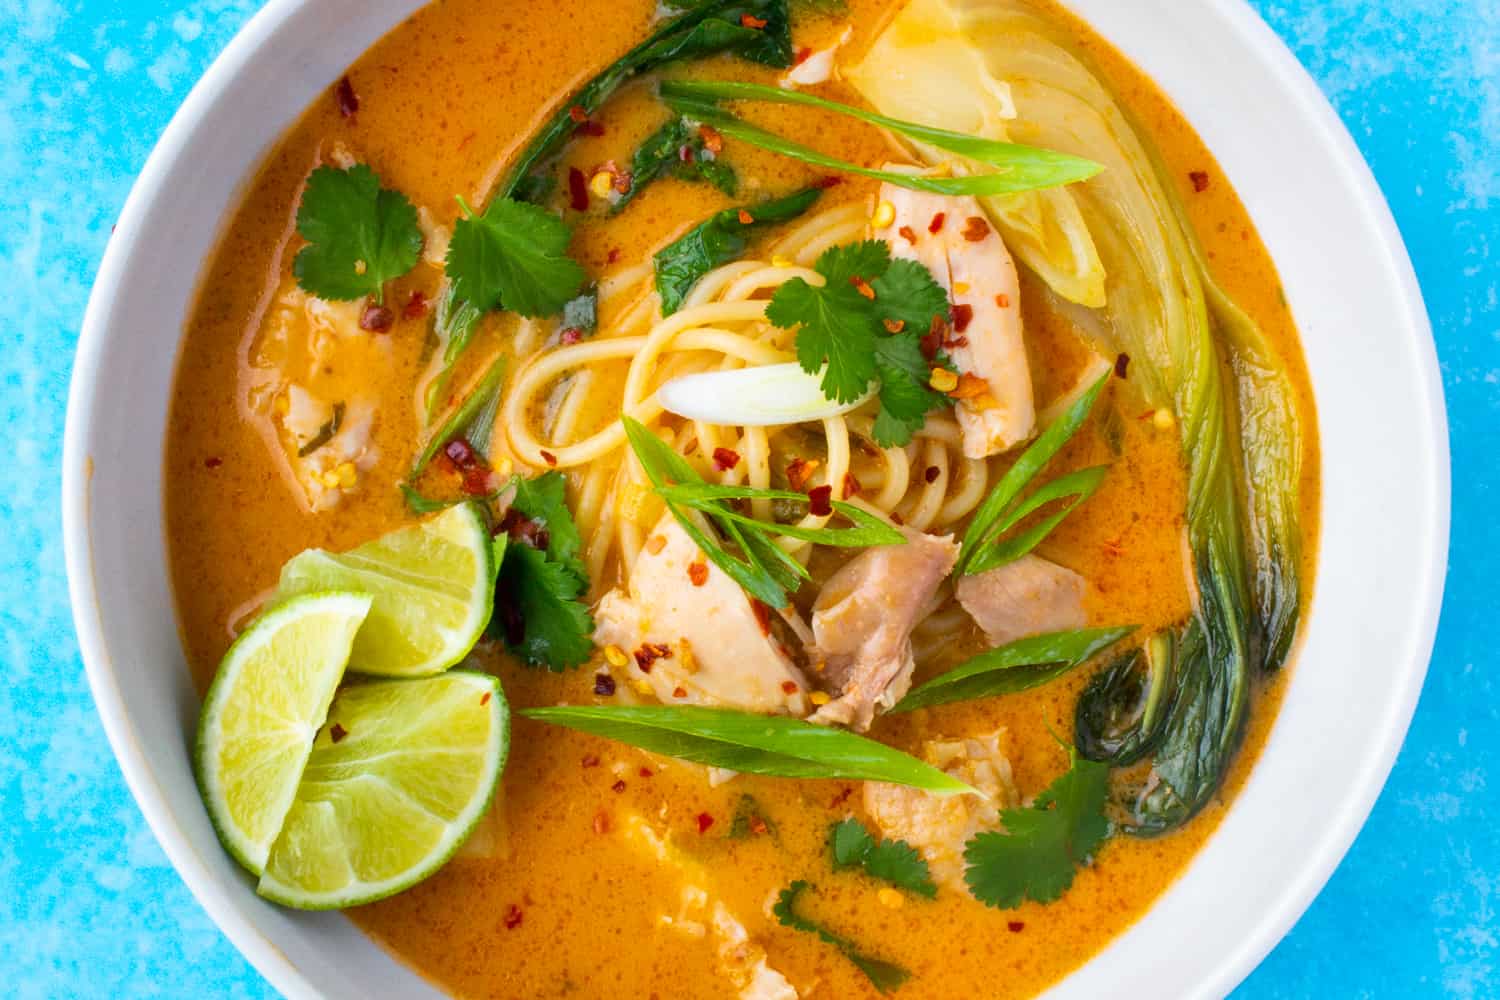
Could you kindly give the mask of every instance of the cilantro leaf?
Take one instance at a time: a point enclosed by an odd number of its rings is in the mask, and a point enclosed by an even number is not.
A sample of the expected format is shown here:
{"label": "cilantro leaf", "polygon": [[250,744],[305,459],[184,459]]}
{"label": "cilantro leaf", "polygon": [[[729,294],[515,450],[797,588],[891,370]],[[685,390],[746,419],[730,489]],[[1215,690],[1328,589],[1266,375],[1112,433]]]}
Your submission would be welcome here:
{"label": "cilantro leaf", "polygon": [[874,302],[880,319],[903,323],[903,332],[919,338],[930,330],[935,317],[948,314],[949,304],[947,292],[933,277],[930,271],[919,262],[903,258],[890,261],[888,269],[871,283],[876,295]]}
{"label": "cilantro leaf", "polygon": [[1077,867],[1088,862],[1109,833],[1109,824],[1103,813],[1108,793],[1108,766],[1079,758],[1075,752],[1070,770],[1055,781],[1030,807],[1002,811],[1001,819],[1005,832],[982,832],[965,845],[966,881],[977,900],[996,908],[1013,908],[1028,899],[1044,904],[1056,900],[1072,885]]}
{"label": "cilantro leaf", "polygon": [[455,296],[483,312],[501,308],[530,317],[556,315],[580,292],[586,276],[581,266],[565,254],[572,234],[563,220],[538,206],[502,198],[492,202],[482,215],[467,214],[455,224],[446,263],[448,275],[454,284]]}
{"label": "cilantro leaf", "polygon": [[547,532],[549,541],[546,551],[549,559],[562,565],[586,584],[587,570],[581,558],[583,544],[580,533],[566,505],[566,480],[560,472],[551,471],[532,479],[519,478],[515,482],[516,494],[511,507],[541,525]]}
{"label": "cilantro leaf", "polygon": [[931,878],[928,864],[913,847],[904,841],[892,839],[877,842],[861,822],[851,817],[831,827],[828,838],[833,858],[834,871],[861,868],[871,877],[929,898],[936,896],[937,887]]}
{"label": "cilantro leaf", "polygon": [[875,366],[880,382],[880,408],[873,433],[876,442],[885,447],[906,445],[924,424],[929,411],[948,406],[948,398],[929,387],[930,367],[915,337],[903,335],[879,338],[875,345]]}
{"label": "cilantro leaf", "polygon": [[833,868],[837,871],[860,867],[875,844],[871,835],[860,821],[851,817],[836,824],[830,830],[829,840],[833,858]]}
{"label": "cilantro leaf", "polygon": [[899,965],[862,954],[854,943],[830,931],[796,912],[796,905],[800,897],[813,887],[810,883],[799,879],[780,892],[771,910],[782,925],[816,936],[839,951],[865,974],[877,991],[883,994],[896,990],[910,978],[910,972]]}
{"label": "cilantro leaf", "polygon": [[524,543],[508,545],[500,572],[496,620],[508,648],[531,666],[544,666],[557,673],[587,661],[593,649],[592,636],[594,623],[587,606],[578,600],[585,588],[585,583],[565,565],[551,560],[547,554]]}
{"label": "cilantro leaf", "polygon": [[321,165],[309,175],[298,211],[297,230],[308,243],[297,255],[292,269],[302,289],[325,300],[348,301],[371,295],[381,301],[384,283],[411,271],[420,258],[423,242],[414,207],[401,192],[382,188],[378,177],[367,165],[357,164],[347,170]]}

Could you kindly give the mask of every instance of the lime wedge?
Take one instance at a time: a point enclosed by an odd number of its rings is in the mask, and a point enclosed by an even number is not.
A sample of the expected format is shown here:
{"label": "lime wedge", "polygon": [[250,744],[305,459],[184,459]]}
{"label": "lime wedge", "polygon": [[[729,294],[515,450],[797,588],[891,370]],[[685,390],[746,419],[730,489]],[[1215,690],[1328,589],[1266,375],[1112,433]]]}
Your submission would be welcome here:
{"label": "lime wedge", "polygon": [[279,904],[302,909],[335,909],[364,904],[394,894],[428,877],[450,858],[485,815],[495,792],[508,748],[509,713],[497,678],[473,672],[453,671],[436,678],[374,681],[347,687],[339,691],[317,740],[256,891]]}
{"label": "lime wedge", "polygon": [[375,598],[369,615],[355,640],[348,668],[363,674],[411,678],[437,674],[459,662],[480,638],[492,612],[497,567],[486,517],[479,505],[467,501],[413,527],[402,529],[340,555],[312,548],[291,559],[281,573],[279,596],[333,590],[367,593]]}
{"label": "lime wedge", "polygon": [[207,695],[200,718],[195,761],[200,791],[222,843],[243,866],[259,875],[290,808],[303,770],[342,676],[355,636],[372,605],[368,594],[322,593],[297,597],[274,608],[256,620],[229,648]]}

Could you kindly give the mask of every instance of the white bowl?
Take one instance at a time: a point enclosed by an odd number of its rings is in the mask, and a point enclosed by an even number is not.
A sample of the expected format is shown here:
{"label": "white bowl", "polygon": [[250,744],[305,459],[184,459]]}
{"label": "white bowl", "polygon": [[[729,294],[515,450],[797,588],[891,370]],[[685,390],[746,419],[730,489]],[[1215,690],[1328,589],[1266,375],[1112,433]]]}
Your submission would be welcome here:
{"label": "white bowl", "polygon": [[[1243,0],[1072,0],[1075,8],[1159,82],[1201,133],[1243,197],[1276,261],[1302,332],[1319,410],[1324,494],[1318,580],[1302,652],[1268,747],[1216,835],[1146,917],[1049,994],[1059,999],[1110,996],[1213,997],[1228,993],[1296,921],[1350,846],[1388,774],[1415,706],[1434,637],[1446,558],[1449,510],[1448,438],[1434,347],[1412,268],[1385,202],[1350,138],[1309,77]],[[419,5],[419,0],[271,0],[216,61],[171,123],[133,190],[102,264],[82,331],[69,404],[64,457],[64,520],[70,590],[82,654],[106,731],[141,810],[183,879],[232,941],[277,988],[290,997],[437,996],[337,915],[297,915],[263,902],[216,840],[193,783],[189,748],[199,705],[181,651],[165,562],[161,469],[172,366],[201,268],[244,185],[281,132],[367,47]]]}

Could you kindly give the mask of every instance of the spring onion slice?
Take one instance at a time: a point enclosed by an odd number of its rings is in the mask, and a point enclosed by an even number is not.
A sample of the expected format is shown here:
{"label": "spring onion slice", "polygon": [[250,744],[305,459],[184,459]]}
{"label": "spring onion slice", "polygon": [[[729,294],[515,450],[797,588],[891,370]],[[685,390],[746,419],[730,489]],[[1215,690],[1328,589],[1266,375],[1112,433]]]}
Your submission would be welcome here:
{"label": "spring onion slice", "polygon": [[805,528],[792,524],[770,523],[752,518],[724,505],[725,500],[776,500],[807,504],[811,501],[807,494],[790,491],[705,483],[680,486],[664,486],[657,491],[664,501],[721,517],[760,531],[829,546],[853,548],[906,544],[907,540],[901,532],[877,516],[854,505],[839,501],[830,501],[832,512],[849,520],[855,527],[846,529]]}
{"label": "spring onion slice", "polygon": [[846,404],[826,398],[821,387],[822,373],[810,376],[795,362],[681,376],[665,383],[657,391],[657,400],[664,409],[678,416],[722,426],[768,427],[820,420],[854,411],[875,395],[879,385],[873,384],[864,395]]}
{"label": "spring onion slice", "polygon": [[822,726],[785,716],[767,716],[729,710],[688,706],[561,706],[530,709],[520,713],[528,718],[600,736],[668,756],[745,773],[794,778],[882,781],[921,789],[941,797],[981,793],[950,775],[914,757],[880,743],[837,728]]}
{"label": "spring onion slice", "polygon": [[[442,448],[455,438],[472,428],[484,437],[481,442],[469,441],[479,452],[486,452],[498,403],[501,386],[505,374],[507,358],[502,354],[494,362],[474,390],[433,433],[408,474],[408,481],[413,480],[422,473]],[[489,415],[489,426],[484,426],[483,416]]]}
{"label": "spring onion slice", "polygon": [[[751,84],[716,81],[667,81],[659,88],[664,103],[679,113],[709,125],[728,136],[815,166],[862,175],[908,188],[946,195],[1005,195],[1056,187],[1089,179],[1101,172],[1101,165],[1082,158],[1027,146],[984,139],[895,119],[803,93]],[[953,177],[920,176],[880,170],[845,162],[755,126],[716,105],[717,100],[744,99],[813,106],[880,126],[917,141],[924,142],[995,168],[995,172]]]}

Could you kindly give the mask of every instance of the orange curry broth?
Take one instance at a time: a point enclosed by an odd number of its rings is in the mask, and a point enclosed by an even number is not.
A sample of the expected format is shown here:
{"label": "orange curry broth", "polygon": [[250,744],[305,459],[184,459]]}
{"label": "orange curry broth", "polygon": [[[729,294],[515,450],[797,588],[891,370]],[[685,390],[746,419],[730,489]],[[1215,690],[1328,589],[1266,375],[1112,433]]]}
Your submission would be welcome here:
{"label": "orange curry broth", "polygon": [[[404,961],[458,996],[726,997],[734,992],[716,970],[715,945],[661,926],[659,917],[677,912],[682,878],[621,835],[622,820],[631,810],[665,822],[678,846],[707,862],[712,888],[804,996],[876,996],[852,965],[818,939],[776,925],[766,900],[796,877],[816,881],[808,912],[914,974],[902,996],[1032,996],[1079,965],[1135,920],[1184,868],[1223,814],[1222,800],[1177,834],[1157,840],[1112,839],[1060,902],[995,912],[953,891],[888,909],[863,877],[829,873],[822,844],[828,825],[860,804],[854,784],[744,778],[710,790],[696,770],[654,759],[621,745],[517,720],[503,788],[503,848],[490,858],[459,858],[416,889],[349,915]],[[380,400],[377,465],[334,511],[309,515],[282,474],[243,403],[250,343],[291,264],[296,198],[305,175],[336,141],[447,225],[456,215],[455,193],[477,201],[555,103],[644,34],[657,8],[654,0],[570,0],[564,3],[441,0],[393,31],[349,70],[361,108],[344,119],[330,89],[272,152],[231,220],[207,271],[178,365],[166,453],[168,538],[185,650],[199,686],[206,686],[235,629],[270,591],[285,560],[306,547],[349,548],[410,521],[395,487],[419,444],[414,390],[430,319],[397,320],[386,365],[343,374]],[[1114,460],[1099,431],[1081,433],[1063,457],[1069,466],[1115,461],[1097,496],[1047,541],[1044,551],[1090,579],[1093,623],[1168,626],[1188,613],[1181,544],[1185,484],[1175,437],[1133,417],[1131,395],[1120,395],[1125,453]],[[1147,79],[1082,25],[1074,25],[1080,39],[1161,147],[1222,283],[1258,319],[1291,366],[1307,433],[1303,489],[1305,538],[1317,538],[1318,470],[1312,402],[1293,323],[1273,268],[1241,204],[1194,133]],[[1082,671],[1034,692],[891,718],[876,726],[875,737],[917,752],[924,739],[1007,727],[1006,745],[1022,795],[1034,795],[1067,766],[1048,728],[1069,733]],[[670,180],[655,183],[621,217],[578,224],[574,252],[595,277],[639,262],[673,235],[729,201],[707,187]],[[1077,336],[1028,278],[1023,299],[1029,347],[1043,402],[1068,385],[1085,355]],[[876,131],[823,114],[775,107],[754,117],[849,161],[877,163],[893,151]],[[605,135],[576,142],[570,161],[586,168],[628,154],[660,117],[639,85],[601,112]],[[499,673],[516,707],[591,699],[592,669],[560,676],[525,669],[487,648],[478,660]],[[817,178],[804,167],[733,145],[730,161],[764,192],[778,194]],[[1246,742],[1225,788],[1232,796],[1264,743],[1284,686],[1277,680],[1258,693]],[[777,832],[736,842],[725,837],[739,796],[749,793]],[[890,0],[852,0],[855,53],[899,4]],[[798,27],[798,45],[824,45],[839,26],[816,17]],[[394,284],[398,304],[415,288],[434,294],[431,270]],[[770,80],[773,74],[717,59],[715,74]],[[870,196],[874,186],[846,179],[823,200]],[[503,338],[505,321],[490,319],[483,337]]]}

